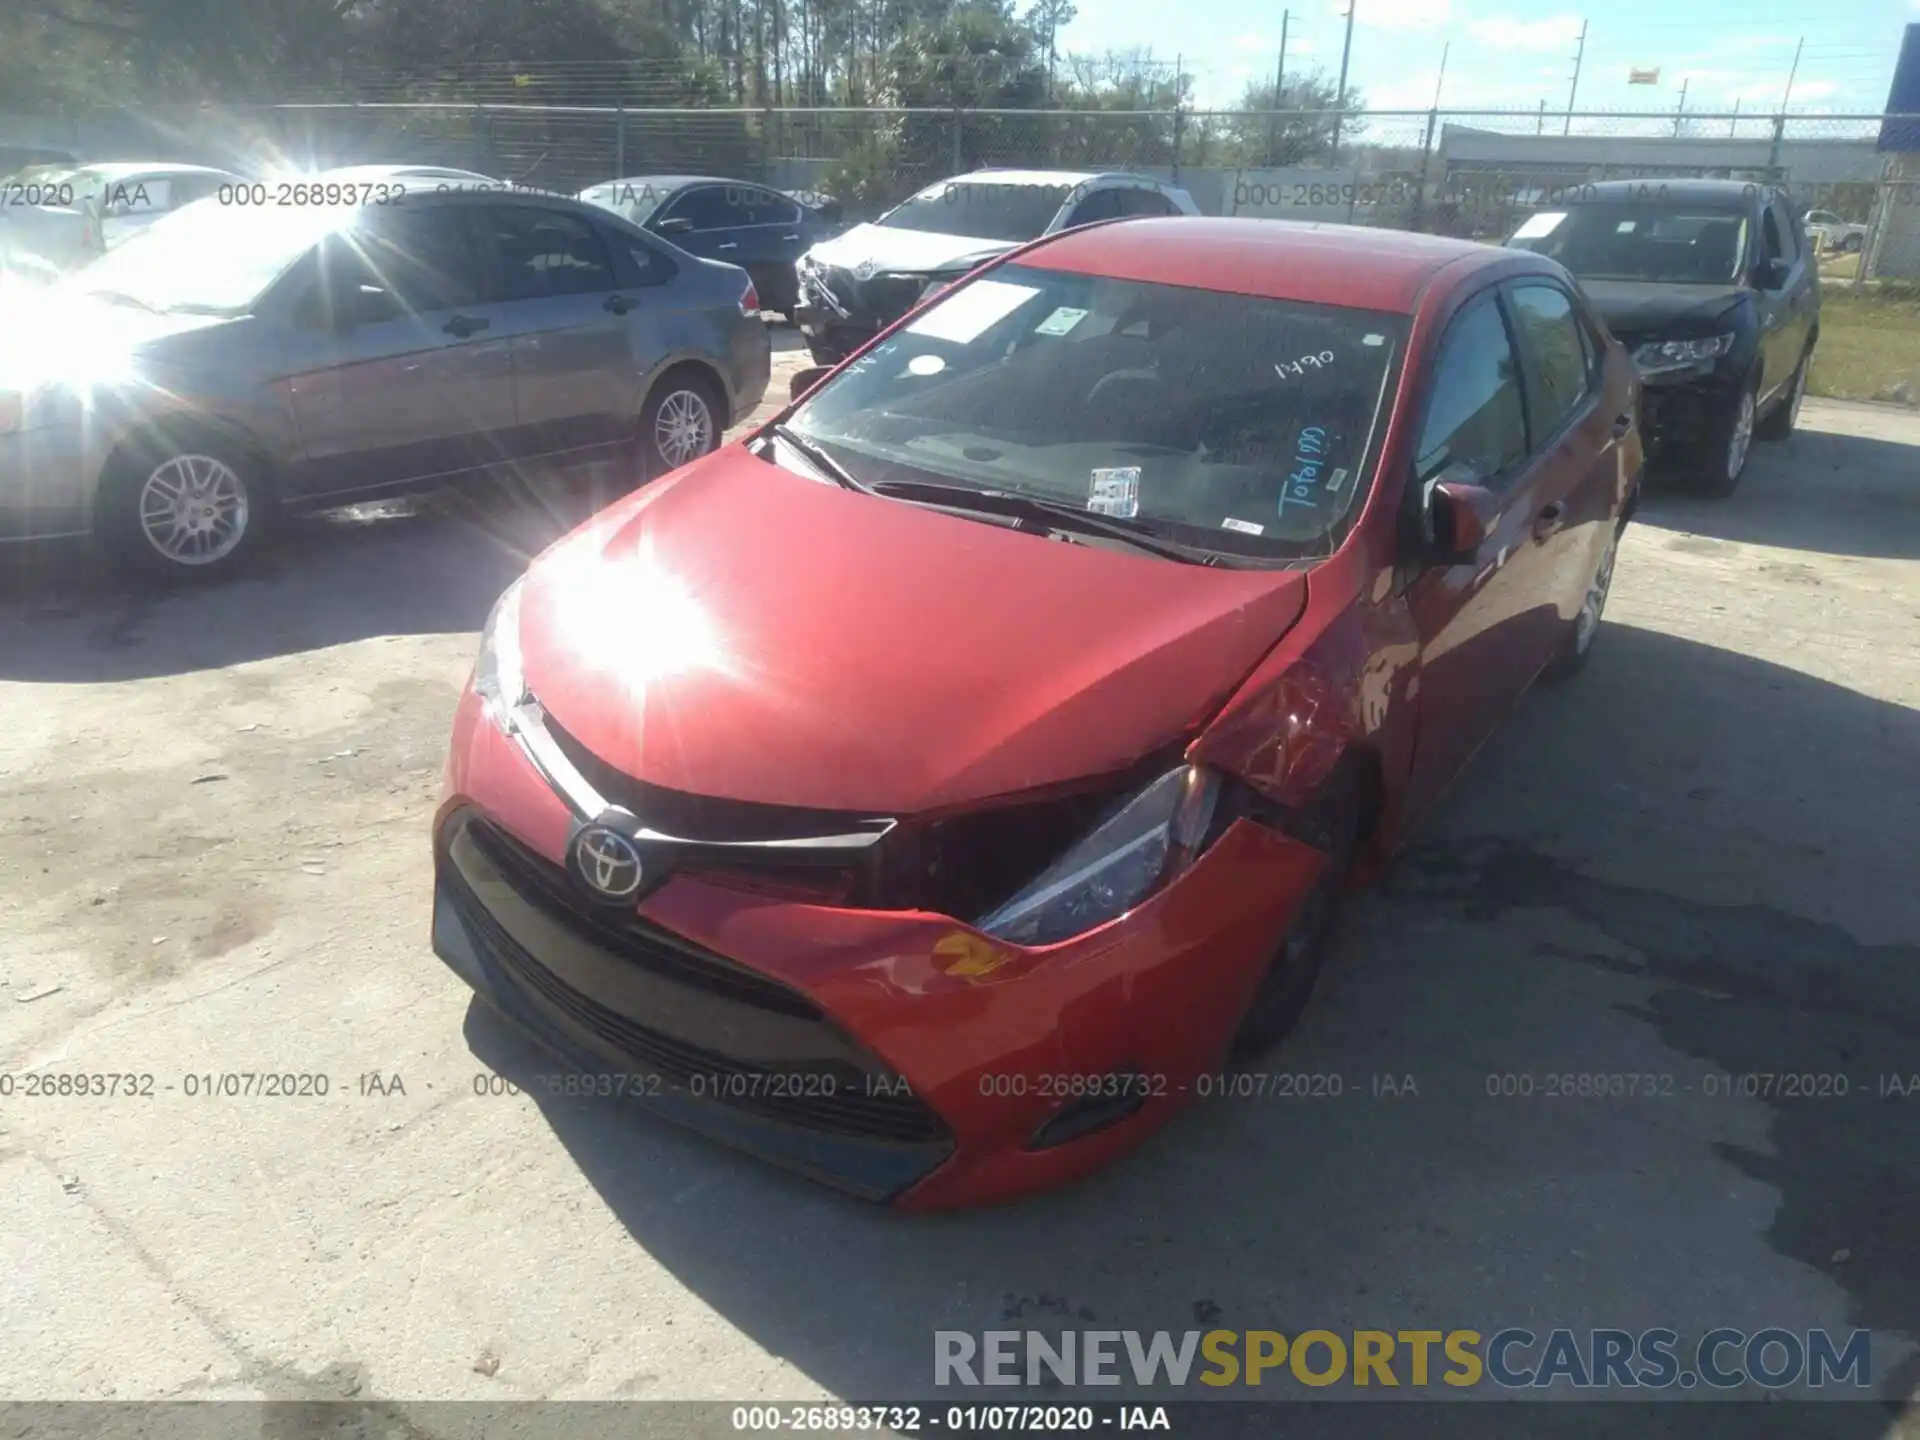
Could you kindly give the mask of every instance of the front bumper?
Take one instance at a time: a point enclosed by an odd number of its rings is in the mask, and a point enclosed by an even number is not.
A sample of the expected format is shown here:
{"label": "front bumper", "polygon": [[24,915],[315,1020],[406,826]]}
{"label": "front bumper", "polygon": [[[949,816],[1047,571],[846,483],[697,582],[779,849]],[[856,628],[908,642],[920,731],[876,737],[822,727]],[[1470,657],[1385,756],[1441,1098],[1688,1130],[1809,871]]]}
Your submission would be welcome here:
{"label": "front bumper", "polygon": [[1657,461],[1689,455],[1707,441],[1713,421],[1734,399],[1742,382],[1739,376],[1723,368],[1705,365],[1684,370],[1639,372],[1640,398],[1640,429],[1647,459]]}
{"label": "front bumper", "polygon": [[[1321,871],[1323,855],[1298,841],[1240,822],[1175,884],[1116,923],[1043,951],[1003,945],[947,918],[929,913],[864,911],[771,898],[691,874],[672,877],[616,927],[682,958],[674,976],[572,900],[560,863],[574,817],[468,693],[459,706],[445,799],[436,824],[435,950],[459,975],[577,1068],[661,1078],[635,1097],[665,1117],[865,1198],[921,1210],[990,1202],[1065,1183],[1129,1150],[1196,1095],[1196,1077],[1218,1066],[1275,944]],[[1097,1123],[1054,1142],[1098,1109]],[[686,956],[704,968],[704,979],[684,973]]]}
{"label": "front bumper", "polygon": [[94,479],[98,473],[98,459],[90,453],[82,427],[66,425],[41,425],[0,436],[0,542],[41,540],[83,535],[90,529]]}

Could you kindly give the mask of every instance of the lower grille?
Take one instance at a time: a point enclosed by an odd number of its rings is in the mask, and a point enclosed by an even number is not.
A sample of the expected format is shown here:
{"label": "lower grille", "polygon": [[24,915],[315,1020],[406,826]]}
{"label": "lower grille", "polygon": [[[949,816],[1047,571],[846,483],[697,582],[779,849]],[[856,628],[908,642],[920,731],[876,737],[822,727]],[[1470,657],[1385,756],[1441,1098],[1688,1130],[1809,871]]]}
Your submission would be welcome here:
{"label": "lower grille", "polygon": [[[460,915],[511,983],[610,1050],[635,1062],[691,1095],[807,1130],[857,1139],[911,1144],[952,1142],[941,1118],[879,1061],[816,1058],[790,1065],[752,1063],[668,1033],[609,1007],[577,989],[532,955],[466,884],[458,863],[443,862],[443,874]],[[484,821],[468,819],[463,832],[520,898],[609,952],[715,993],[714,1004],[744,1004],[817,1024],[821,1050],[849,1056],[864,1055],[803,995],[683,942],[684,948],[665,942],[663,932],[636,946],[621,924],[581,911],[565,897],[565,876]]]}

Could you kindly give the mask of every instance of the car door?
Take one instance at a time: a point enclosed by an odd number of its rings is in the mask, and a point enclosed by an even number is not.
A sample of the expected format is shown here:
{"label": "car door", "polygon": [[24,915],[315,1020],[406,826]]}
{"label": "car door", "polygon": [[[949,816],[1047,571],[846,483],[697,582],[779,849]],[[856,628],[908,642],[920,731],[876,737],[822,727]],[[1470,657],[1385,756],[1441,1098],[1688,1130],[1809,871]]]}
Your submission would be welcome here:
{"label": "car door", "polygon": [[[1508,581],[1527,632],[1516,641],[1537,658],[1535,673],[1549,663],[1564,641],[1565,626],[1577,613],[1612,532],[1623,467],[1621,449],[1634,435],[1634,417],[1627,384],[1609,385],[1603,361],[1605,353],[1572,293],[1554,280],[1532,278],[1511,282],[1504,293],[1521,359],[1531,459],[1525,485],[1532,518],[1528,535],[1507,561]],[[1639,464],[1630,456],[1628,472]]]}
{"label": "car door", "polygon": [[1056,228],[1063,230],[1120,217],[1127,212],[1123,208],[1122,191],[1116,188],[1104,188],[1084,196],[1075,203],[1066,220]]}
{"label": "car door", "polygon": [[810,243],[800,206],[791,199],[761,187],[737,187],[746,222],[739,232],[740,246],[738,254],[719,257],[747,268],[760,294],[763,308],[790,310],[797,294],[795,265]]}
{"label": "car door", "polygon": [[513,429],[515,396],[511,353],[499,308],[481,302],[476,258],[459,205],[421,204],[367,210],[360,224],[324,240],[303,262],[308,272],[284,335],[288,397],[298,428],[302,455],[288,477],[288,491],[298,497],[365,492],[460,474],[502,458],[503,437]]}
{"label": "car door", "polygon": [[[1510,564],[1530,543],[1541,491],[1561,482],[1552,476],[1544,487],[1529,454],[1521,358],[1497,291],[1487,288],[1457,311],[1435,351],[1419,424],[1404,527],[1412,571],[1404,592],[1420,647],[1418,731],[1407,800],[1409,817],[1426,810],[1518,700],[1544,659],[1528,612],[1537,601],[1538,566]],[[1490,491],[1499,511],[1479,552],[1460,564],[1430,563],[1419,557],[1429,490],[1441,478],[1474,482]]]}
{"label": "car door", "polygon": [[[1796,354],[1793,296],[1801,278],[1792,243],[1792,229],[1778,200],[1762,197],[1759,208],[1759,265],[1755,271],[1754,286],[1760,314],[1762,374],[1759,399],[1763,405],[1778,390],[1792,370]],[[1768,281],[1765,271],[1774,261],[1789,266],[1784,282]]]}
{"label": "car door", "polygon": [[704,184],[685,187],[648,219],[647,228],[693,256],[739,264],[742,223],[751,216],[739,206],[739,187],[717,184]]}
{"label": "car door", "polygon": [[618,267],[606,233],[585,212],[526,202],[477,205],[488,296],[497,301],[511,342],[517,422],[512,448],[515,458],[580,454],[629,440],[638,421],[640,369],[632,346],[643,294],[630,273]]}
{"label": "car door", "polygon": [[1782,237],[1783,247],[1790,269],[1783,295],[1785,308],[1777,331],[1781,371],[1769,387],[1776,393],[1789,384],[1811,335],[1818,308],[1818,261],[1801,225],[1795,219],[1784,195],[1776,194],[1769,208],[1774,214]]}

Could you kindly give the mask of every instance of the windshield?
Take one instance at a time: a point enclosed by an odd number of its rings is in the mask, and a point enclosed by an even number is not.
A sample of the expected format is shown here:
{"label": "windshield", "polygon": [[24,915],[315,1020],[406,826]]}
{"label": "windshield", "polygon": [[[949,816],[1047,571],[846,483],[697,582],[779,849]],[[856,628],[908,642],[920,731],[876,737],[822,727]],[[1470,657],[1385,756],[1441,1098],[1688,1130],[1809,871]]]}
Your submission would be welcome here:
{"label": "windshield", "polygon": [[1747,246],[1748,222],[1744,212],[1710,208],[1661,210],[1633,201],[1616,204],[1588,204],[1533,215],[1508,243],[1555,259],[1580,279],[1728,285],[1739,278]]}
{"label": "windshield", "polygon": [[644,224],[646,220],[672,192],[665,187],[655,186],[643,181],[616,181],[600,185],[581,193],[580,199],[621,216],[636,226]]}
{"label": "windshield", "polygon": [[280,275],[325,234],[352,224],[361,212],[351,206],[269,205],[263,208],[236,207],[211,196],[162,218],[75,273],[69,284],[77,292],[127,299],[150,308],[220,314],[243,314]]}
{"label": "windshield", "polygon": [[1073,188],[1067,184],[1043,185],[980,181],[950,181],[928,188],[882,217],[877,223],[890,228],[964,236],[1004,242],[1026,242],[1044,234]]}
{"label": "windshield", "polygon": [[1406,332],[1403,316],[1009,265],[948,291],[914,321],[817,390],[794,414],[789,425],[864,485],[925,479],[1029,496],[1130,522],[1186,544],[1261,557],[1328,553],[1357,515],[1374,435]]}

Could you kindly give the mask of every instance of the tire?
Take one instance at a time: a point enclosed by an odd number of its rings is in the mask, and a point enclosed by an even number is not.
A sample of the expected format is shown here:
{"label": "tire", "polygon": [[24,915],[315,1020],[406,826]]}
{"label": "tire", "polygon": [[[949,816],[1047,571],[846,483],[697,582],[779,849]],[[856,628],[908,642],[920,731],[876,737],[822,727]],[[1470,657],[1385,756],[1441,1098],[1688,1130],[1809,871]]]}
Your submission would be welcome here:
{"label": "tire", "polygon": [[1625,527],[1623,522],[1614,531],[1583,599],[1582,608],[1571,624],[1562,649],[1542,674],[1542,678],[1551,683],[1565,682],[1585,668],[1598,634],[1613,576],[1619,543]]}
{"label": "tire", "polygon": [[1857,235],[1850,235],[1844,239],[1838,247],[1841,253],[1846,254],[1858,253],[1863,249],[1864,237]]}
{"label": "tire", "polygon": [[658,478],[720,447],[722,439],[724,410],[713,382],[697,371],[683,368],[664,375],[656,384],[643,407],[639,431],[643,471],[647,478]]}
{"label": "tire", "polygon": [[1800,359],[1786,393],[1755,429],[1756,438],[1770,442],[1784,441],[1793,436],[1810,369],[1811,353],[1810,348]]}
{"label": "tire", "polygon": [[815,366],[831,368],[838,365],[845,357],[845,352],[839,348],[827,343],[809,337],[808,342],[809,355]]}
{"label": "tire", "polygon": [[136,439],[110,462],[97,499],[96,529],[109,562],[149,581],[165,584],[208,582],[240,570],[264,541],[274,519],[274,500],[260,460],[225,439],[189,433],[174,435],[157,433]]}
{"label": "tire", "polygon": [[1232,1042],[1231,1059],[1236,1062],[1251,1059],[1274,1046],[1295,1028],[1312,995],[1354,865],[1360,834],[1362,791],[1355,771],[1342,767],[1318,797],[1307,820],[1309,831],[1330,859],[1278,944]]}
{"label": "tire", "polygon": [[1709,422],[1706,440],[1695,457],[1696,467],[1693,488],[1697,493],[1710,498],[1727,498],[1738,488],[1749,461],[1756,420],[1756,384],[1749,382],[1727,397]]}

